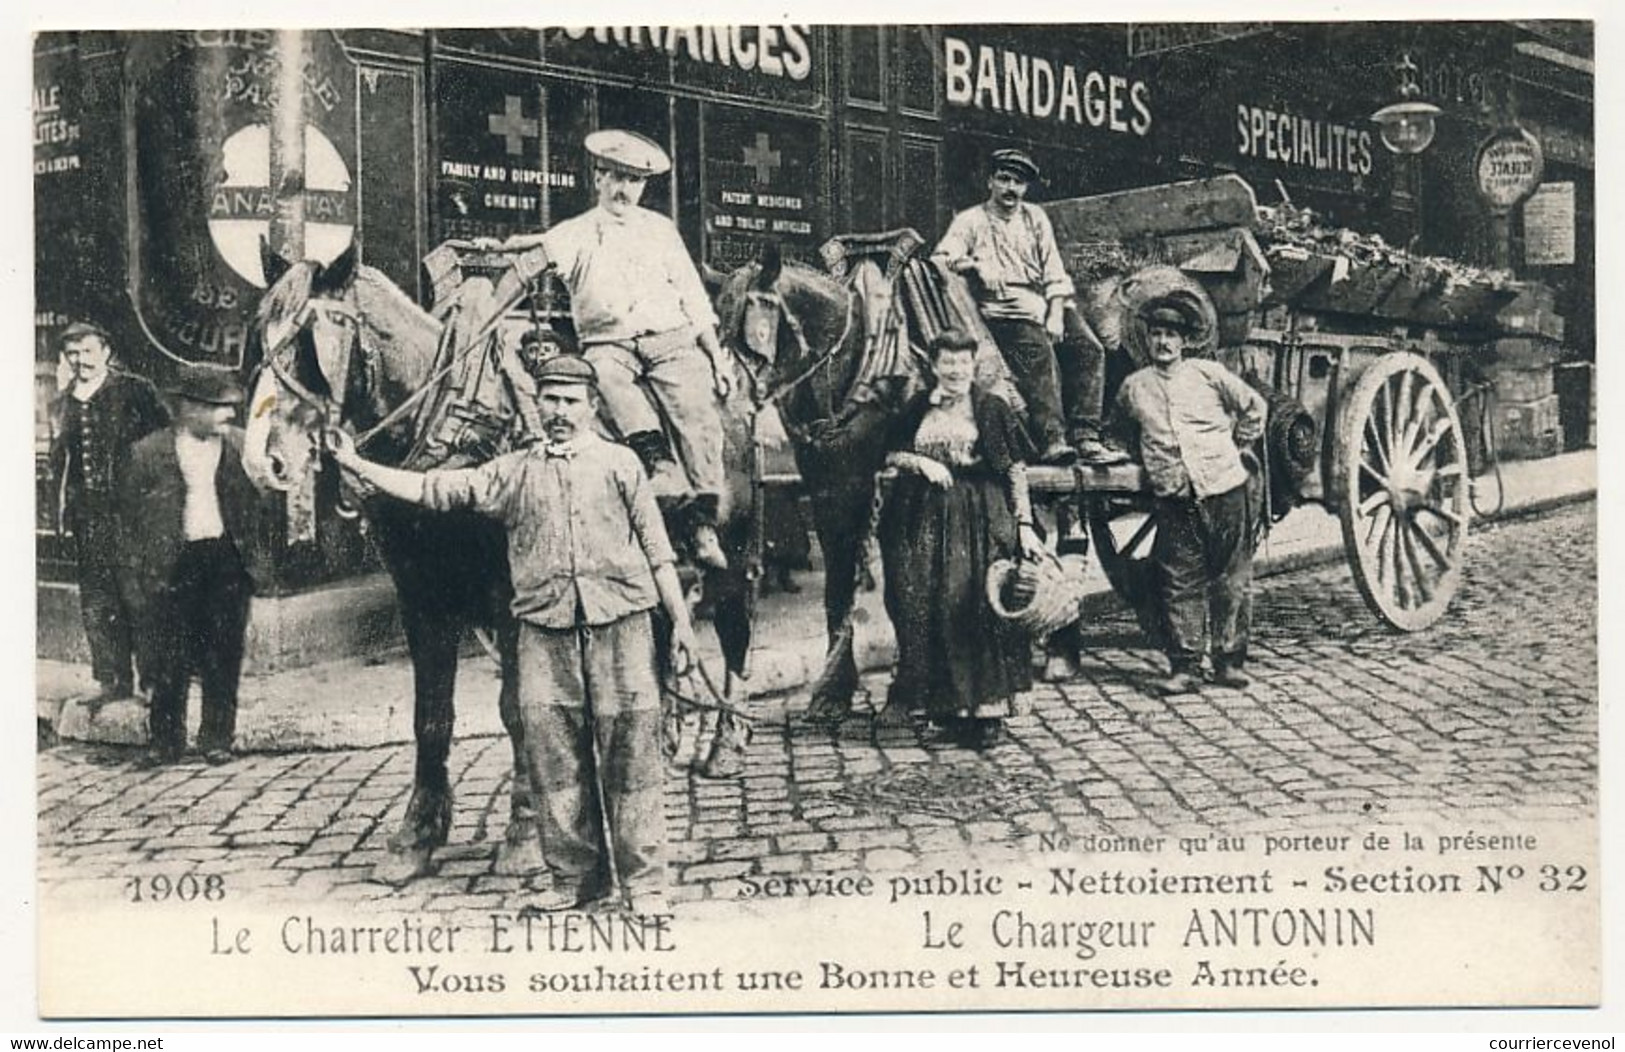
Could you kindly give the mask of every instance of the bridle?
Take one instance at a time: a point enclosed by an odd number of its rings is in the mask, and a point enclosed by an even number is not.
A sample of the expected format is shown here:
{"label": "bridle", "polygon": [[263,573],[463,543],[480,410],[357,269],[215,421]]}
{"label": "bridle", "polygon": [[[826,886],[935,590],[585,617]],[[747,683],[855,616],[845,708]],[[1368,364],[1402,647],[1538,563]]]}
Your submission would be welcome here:
{"label": "bridle", "polygon": [[[790,394],[835,360],[850,335],[857,306],[855,297],[849,296],[844,326],[838,338],[832,342],[826,351],[790,377],[774,385],[758,401],[763,405],[778,402]],[[770,305],[794,336],[798,349],[798,361],[812,355],[802,322],[777,291],[752,290],[746,293],[747,300]]]}

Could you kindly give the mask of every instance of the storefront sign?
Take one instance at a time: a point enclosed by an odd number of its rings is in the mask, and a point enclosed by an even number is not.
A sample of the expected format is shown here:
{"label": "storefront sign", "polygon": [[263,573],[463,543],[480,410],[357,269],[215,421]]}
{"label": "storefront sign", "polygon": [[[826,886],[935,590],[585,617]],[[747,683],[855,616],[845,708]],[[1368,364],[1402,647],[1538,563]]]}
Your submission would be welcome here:
{"label": "storefront sign", "polygon": [[1511,127],[1495,133],[1480,146],[1475,165],[1477,185],[1481,195],[1494,212],[1507,212],[1533,193],[1540,183],[1544,167],[1544,157],[1539,141],[1522,127]]}
{"label": "storefront sign", "polygon": [[761,244],[773,240],[791,257],[812,258],[822,235],[817,226],[818,128],[810,122],[799,124],[734,108],[712,107],[706,129],[705,190],[706,262],[725,271],[756,258]]}
{"label": "storefront sign", "polygon": [[823,36],[809,25],[706,26],[604,26],[549,29],[543,32],[543,58],[550,65],[587,69],[633,77],[647,84],[674,83],[712,91],[810,105],[822,100],[818,63]]}
{"label": "storefront sign", "polygon": [[1364,176],[1373,171],[1372,131],[1354,126],[1241,103],[1235,108],[1236,150],[1240,157],[1311,169],[1321,172],[1343,173]]}
{"label": "storefront sign", "polygon": [[288,259],[331,261],[352,244],[356,229],[356,69],[331,32],[212,30],[163,35],[159,52],[138,54],[132,61],[135,84],[135,148],[130,159],[139,205],[131,216],[133,249],[130,279],[140,320],[163,353],[184,360],[242,364],[253,307],[266,284],[260,256],[262,241]]}
{"label": "storefront sign", "polygon": [[1142,137],[1150,131],[1153,123],[1150,86],[1142,80],[1007,48],[973,44],[956,36],[943,36],[944,97],[950,105],[1065,124],[1091,127]]}
{"label": "storefront sign", "polygon": [[[81,170],[82,164],[79,152],[81,129],[74,90],[78,86],[60,79],[34,85],[33,94],[33,121],[34,175],[38,177]],[[69,76],[77,71],[75,66],[65,63],[61,67],[61,72]]]}
{"label": "storefront sign", "polygon": [[1525,264],[1531,266],[1572,265],[1575,261],[1575,184],[1571,182],[1543,183],[1523,206]]}
{"label": "storefront sign", "polygon": [[1127,27],[1129,57],[1141,57],[1186,49],[1255,35],[1270,31],[1272,22],[1194,22],[1189,23],[1131,24]]}

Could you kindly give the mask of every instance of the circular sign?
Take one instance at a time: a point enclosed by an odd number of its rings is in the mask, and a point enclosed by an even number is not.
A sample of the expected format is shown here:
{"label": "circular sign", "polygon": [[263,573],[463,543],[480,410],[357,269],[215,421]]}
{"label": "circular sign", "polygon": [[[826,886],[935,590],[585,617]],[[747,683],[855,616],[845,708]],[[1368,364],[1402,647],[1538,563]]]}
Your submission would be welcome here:
{"label": "circular sign", "polygon": [[1495,133],[1479,147],[1475,167],[1478,190],[1493,211],[1508,211],[1533,193],[1541,182],[1544,164],[1543,153],[1538,139],[1522,128],[1514,126]]}

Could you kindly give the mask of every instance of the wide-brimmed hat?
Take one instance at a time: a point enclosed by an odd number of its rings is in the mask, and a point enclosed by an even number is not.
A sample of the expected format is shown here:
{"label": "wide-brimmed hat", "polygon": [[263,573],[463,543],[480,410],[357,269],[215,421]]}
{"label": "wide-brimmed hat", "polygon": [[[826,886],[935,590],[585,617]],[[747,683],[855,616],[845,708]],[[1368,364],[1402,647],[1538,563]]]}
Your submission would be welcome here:
{"label": "wide-brimmed hat", "polygon": [[665,151],[653,140],[634,132],[618,129],[605,129],[588,134],[584,142],[585,148],[600,166],[641,178],[663,174],[671,169],[671,162]]}
{"label": "wide-brimmed hat", "polygon": [[594,366],[579,355],[561,352],[546,360],[536,371],[535,380],[537,386],[550,385],[575,384],[597,387],[597,375]]}
{"label": "wide-brimmed hat", "polygon": [[190,401],[214,405],[237,405],[245,399],[244,389],[233,371],[223,367],[192,364],[182,367],[165,388],[168,393]]}
{"label": "wide-brimmed hat", "polygon": [[58,335],[58,345],[64,345],[72,340],[90,336],[98,337],[105,343],[111,343],[110,334],[100,325],[88,320],[73,320]]}
{"label": "wide-brimmed hat", "polygon": [[1147,328],[1168,328],[1188,335],[1201,329],[1201,319],[1193,313],[1192,306],[1183,297],[1165,296],[1147,301],[1141,308],[1140,315]]}
{"label": "wide-brimmed hat", "polygon": [[991,155],[989,166],[990,173],[996,173],[1000,171],[1009,171],[1031,184],[1041,180],[1041,170],[1031,156],[1024,151],[1012,148],[996,149]]}

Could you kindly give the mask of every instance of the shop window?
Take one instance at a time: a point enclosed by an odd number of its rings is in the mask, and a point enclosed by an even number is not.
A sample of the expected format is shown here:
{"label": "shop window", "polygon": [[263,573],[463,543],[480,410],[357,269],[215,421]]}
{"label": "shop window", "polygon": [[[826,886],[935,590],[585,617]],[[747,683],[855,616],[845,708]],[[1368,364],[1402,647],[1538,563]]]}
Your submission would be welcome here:
{"label": "shop window", "polygon": [[791,258],[813,259],[823,236],[820,204],[822,197],[821,137],[816,119],[800,119],[732,106],[711,105],[706,108],[704,136],[704,216],[706,235],[706,261],[721,269],[730,269],[758,257],[762,243],[773,242]]}
{"label": "shop window", "polygon": [[847,99],[850,103],[871,105],[881,109],[886,105],[885,83],[886,65],[884,50],[886,29],[876,26],[851,26],[844,29],[846,84]]}
{"label": "shop window", "polygon": [[847,182],[850,213],[850,230],[857,232],[879,231],[886,228],[886,178],[885,163],[886,141],[884,132],[852,129],[848,133],[847,166]]}
{"label": "shop window", "polygon": [[359,119],[360,149],[359,169],[361,225],[366,237],[359,243],[367,264],[383,272],[390,280],[411,294],[419,294],[419,260],[423,253],[418,207],[421,164],[417,75],[407,71],[365,67],[361,70]]}

